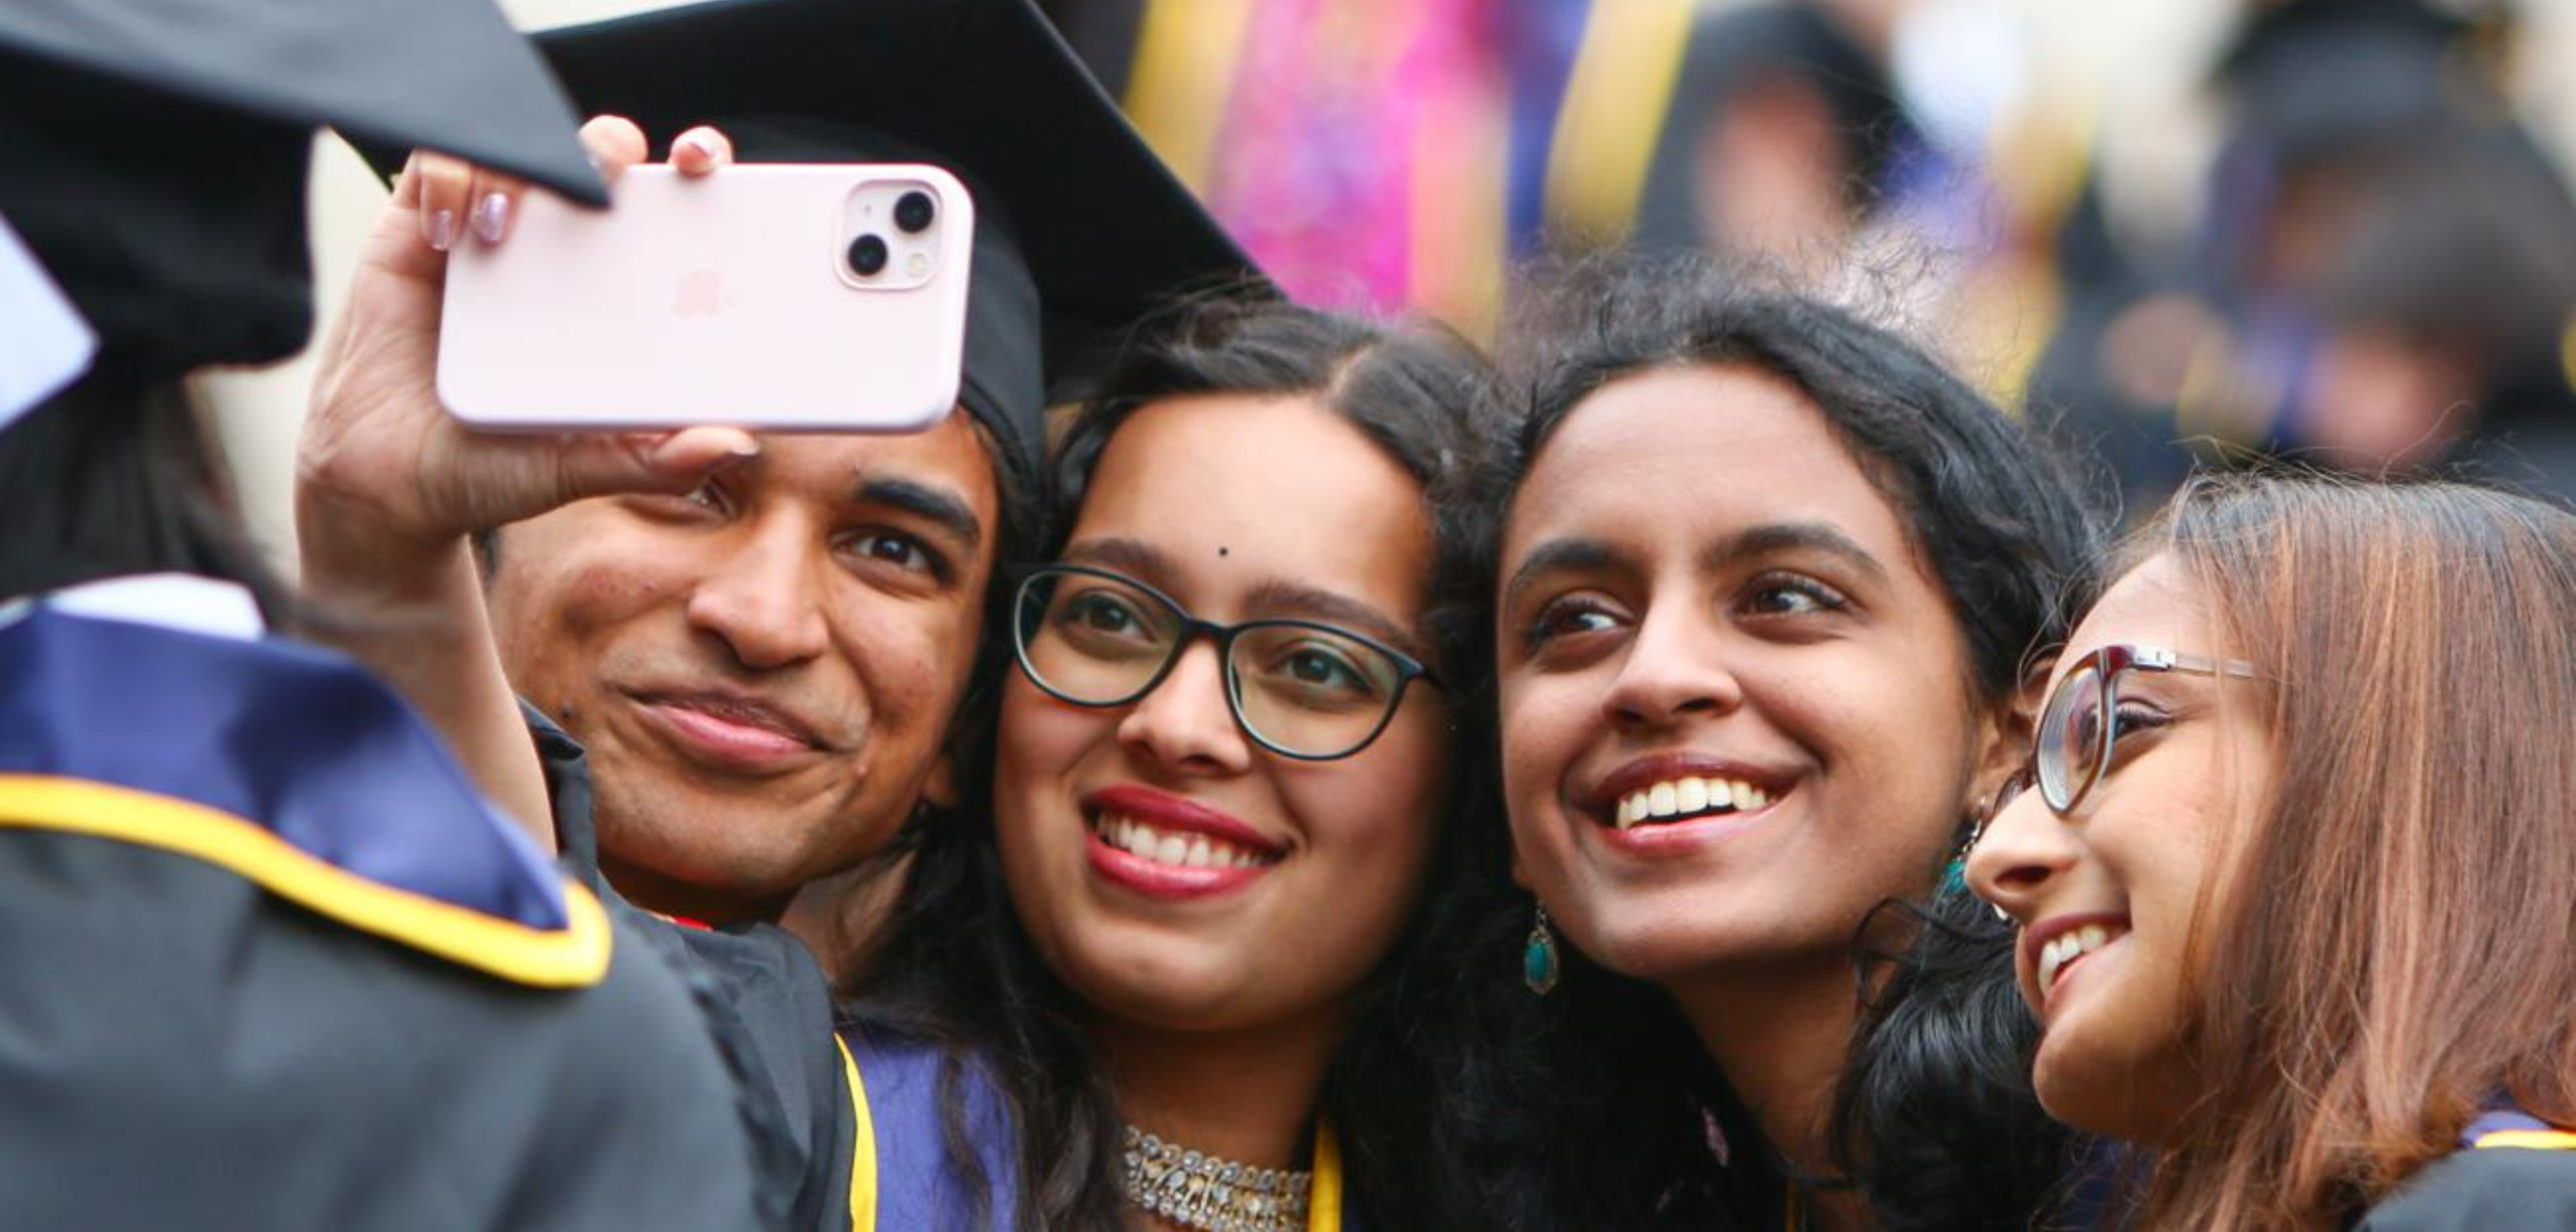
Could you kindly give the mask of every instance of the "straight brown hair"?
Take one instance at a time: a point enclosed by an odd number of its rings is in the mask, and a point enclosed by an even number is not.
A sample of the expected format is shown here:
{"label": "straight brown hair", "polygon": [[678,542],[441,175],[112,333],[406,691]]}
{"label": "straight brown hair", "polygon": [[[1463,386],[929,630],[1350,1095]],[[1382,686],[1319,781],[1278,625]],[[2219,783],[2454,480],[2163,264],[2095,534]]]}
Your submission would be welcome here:
{"label": "straight brown hair", "polygon": [[2296,1232],[2337,1229],[2448,1151],[2480,1108],[2505,1097],[2552,1123],[2576,1122],[2576,948],[2565,941],[2576,912],[2576,515],[2530,499],[2451,482],[2386,483],[2280,472],[2194,480],[2135,546],[2171,556],[2194,582],[2220,637],[2270,681],[2249,705],[2268,715],[2277,776],[2252,825],[2231,837],[2193,936],[2182,1040],[2207,1090],[2147,1182],[2138,1227]]}

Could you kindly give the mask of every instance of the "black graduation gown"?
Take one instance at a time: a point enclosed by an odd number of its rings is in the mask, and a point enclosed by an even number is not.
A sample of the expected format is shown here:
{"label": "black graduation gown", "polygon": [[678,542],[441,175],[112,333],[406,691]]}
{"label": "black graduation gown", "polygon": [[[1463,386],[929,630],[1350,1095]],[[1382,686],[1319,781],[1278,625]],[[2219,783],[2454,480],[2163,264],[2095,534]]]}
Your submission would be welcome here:
{"label": "black graduation gown", "polygon": [[738,1229],[753,1226],[750,1164],[730,1082],[688,985],[636,935],[555,871],[483,801],[425,726],[389,692],[343,658],[309,647],[76,615],[40,604],[0,613],[0,1228],[255,1230]]}
{"label": "black graduation gown", "polygon": [[848,1232],[852,1227],[852,1178],[859,1123],[843,1051],[836,1040],[830,981],[799,938],[767,923],[713,928],[686,926],[629,904],[599,873],[592,784],[584,748],[549,717],[523,701],[521,708],[543,763],[564,865],[596,894],[619,924],[651,938],[715,993],[704,1009],[708,1024],[742,1080],[743,1112],[756,1140],[759,1189],[766,1215],[783,1228]]}
{"label": "black graduation gown", "polygon": [[2495,1230],[2576,1230],[2576,1132],[2545,1124],[2507,1108],[2481,1117],[2463,1135],[2463,1148],[2423,1168],[2355,1224],[2356,1232],[2491,1232]]}

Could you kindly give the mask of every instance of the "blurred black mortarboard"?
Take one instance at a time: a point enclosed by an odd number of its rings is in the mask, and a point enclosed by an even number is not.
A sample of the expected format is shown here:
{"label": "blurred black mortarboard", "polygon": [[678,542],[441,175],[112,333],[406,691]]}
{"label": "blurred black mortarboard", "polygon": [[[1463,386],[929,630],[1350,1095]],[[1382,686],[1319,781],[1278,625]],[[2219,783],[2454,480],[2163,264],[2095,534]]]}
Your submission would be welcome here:
{"label": "blurred black mortarboard", "polygon": [[1632,225],[1631,242],[1647,248],[1696,250],[1722,244],[1727,237],[1706,234],[1707,205],[1701,198],[1709,129],[1742,92],[1769,83],[1793,83],[1812,91],[1830,112],[1837,156],[1849,173],[1856,213],[1876,206],[1903,153],[1921,140],[1885,68],[1825,7],[1813,4],[1772,2],[1730,7],[1704,7],[1693,22]]}
{"label": "blurred black mortarboard", "polygon": [[2496,82],[2476,71],[2477,59],[2463,54],[2477,27],[2427,0],[2289,0],[2250,9],[2219,58],[2215,81],[2231,95],[2231,127],[2239,140],[2256,140],[2273,163],[2287,165],[2324,157],[2407,130],[2481,124],[2508,111]]}
{"label": "blurred black mortarboard", "polygon": [[1138,320],[1171,292],[1256,278],[1250,261],[1152,151],[1030,0],[723,0],[540,34],[536,40],[584,113],[629,116],[660,142],[702,122],[724,128],[744,161],[922,161],[948,167],[976,194],[977,222],[961,403],[1025,461],[1044,451],[1043,413],[1050,393],[1064,394],[1072,368]]}
{"label": "blurred black mortarboard", "polygon": [[574,114],[525,40],[487,0],[8,0],[0,5],[0,192],[0,211],[99,335],[98,365],[141,380],[176,375],[206,363],[263,363],[298,351],[310,333],[312,310],[305,207],[311,130],[325,124],[365,138],[448,150],[597,204],[605,198],[576,136]]}

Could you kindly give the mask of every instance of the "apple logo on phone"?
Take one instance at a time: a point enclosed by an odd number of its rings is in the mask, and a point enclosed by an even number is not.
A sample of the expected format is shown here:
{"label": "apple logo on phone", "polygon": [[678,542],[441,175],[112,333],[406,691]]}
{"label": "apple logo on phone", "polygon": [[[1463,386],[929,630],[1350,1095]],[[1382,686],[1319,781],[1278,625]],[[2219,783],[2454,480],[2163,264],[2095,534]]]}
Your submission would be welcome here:
{"label": "apple logo on phone", "polygon": [[680,318],[717,317],[730,302],[724,293],[723,275],[718,269],[706,268],[683,275],[676,284],[672,304],[672,312]]}

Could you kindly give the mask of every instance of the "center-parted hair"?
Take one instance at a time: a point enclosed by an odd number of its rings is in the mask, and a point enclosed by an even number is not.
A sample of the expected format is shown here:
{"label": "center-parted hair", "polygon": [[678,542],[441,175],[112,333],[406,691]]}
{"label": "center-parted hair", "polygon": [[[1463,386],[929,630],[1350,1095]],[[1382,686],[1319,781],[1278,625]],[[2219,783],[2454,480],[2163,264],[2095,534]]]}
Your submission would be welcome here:
{"label": "center-parted hair", "polygon": [[[1659,368],[1711,365],[1757,370],[1797,388],[1895,510],[1964,635],[1968,696],[1979,708],[2003,707],[2017,693],[2029,651],[2061,640],[2068,603],[2082,594],[2101,525],[2034,439],[1914,343],[1819,301],[1764,289],[1699,259],[1610,258],[1554,273],[1521,311],[1502,352],[1522,423],[1494,482],[1494,499],[1507,503],[1535,459],[1593,393],[1626,376]],[[1454,1152],[1496,1172],[1497,1227],[1728,1228],[1779,1204],[1784,1171],[1667,996],[1568,952],[1562,986],[1540,1002],[1507,977],[1529,927],[1529,897],[1505,888],[1448,923],[1465,963],[1459,1109],[1449,1124]],[[2026,1065],[2037,1033],[2013,982],[2011,936],[1967,894],[1934,891],[1950,848],[1923,852],[1927,902],[1895,905],[1854,926],[1866,1006],[1836,1098],[1831,1137],[1839,1162],[1883,1229],[2023,1228],[2057,1197],[2066,1138],[2038,1109]],[[1500,813],[1483,819],[1487,852],[1509,847]],[[1709,408],[1710,430],[1723,431],[1723,406]],[[1963,800],[1956,842],[1971,825]]]}
{"label": "center-parted hair", "polygon": [[2231,718],[2266,722],[2276,777],[2250,822],[2224,843],[2186,959],[2185,1049],[2205,1095],[2149,1181],[2141,1226],[2291,1232],[2340,1228],[2422,1166],[2448,1153],[2481,1107],[2504,1097],[2552,1123],[2576,1124],[2576,948],[2564,943],[2576,896],[2576,515],[2538,501],[2451,482],[2377,483],[2290,472],[2195,479],[2132,544],[2135,557],[2168,553],[2189,579],[2225,654],[2252,662],[2264,677]]}
{"label": "center-parted hair", "polygon": [[[1488,366],[1472,346],[1437,325],[1386,324],[1304,308],[1248,293],[1216,293],[1185,300],[1144,324],[1062,431],[1052,462],[1054,535],[1037,562],[1051,560],[1074,524],[1100,456],[1135,411],[1170,398],[1212,394],[1309,397],[1367,436],[1419,484],[1435,540],[1422,633],[1430,661],[1463,714],[1481,692],[1491,658],[1482,651],[1482,506],[1472,498],[1493,433],[1482,426],[1496,405]],[[1118,1172],[1121,1122],[1100,1061],[1081,1029],[1079,998],[1037,956],[1014,913],[998,855],[991,806],[994,722],[989,712],[969,726],[983,736],[964,773],[970,799],[955,817],[908,829],[896,852],[912,860],[899,896],[850,986],[853,1016],[941,1044],[950,1055],[946,1108],[953,1163],[977,1190],[983,1181],[957,1091],[958,1068],[979,1065],[1003,1092],[1016,1125],[1022,1227],[1117,1231],[1127,1218]],[[1469,827],[1452,822],[1486,772],[1468,746],[1453,754],[1449,809],[1420,823],[1439,830],[1419,904],[1376,972],[1356,991],[1349,1032],[1328,1074],[1321,1101],[1343,1147],[1345,1199],[1381,1229],[1460,1227],[1449,1191],[1414,1184],[1437,1169],[1426,1124],[1441,1101],[1427,1042],[1414,1030],[1438,984],[1424,975],[1446,959],[1424,949],[1422,920],[1467,862],[1458,849]],[[991,652],[1007,662],[1009,638],[998,637]]]}

